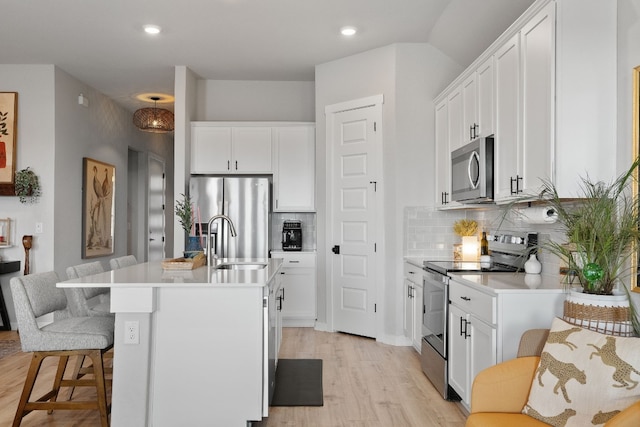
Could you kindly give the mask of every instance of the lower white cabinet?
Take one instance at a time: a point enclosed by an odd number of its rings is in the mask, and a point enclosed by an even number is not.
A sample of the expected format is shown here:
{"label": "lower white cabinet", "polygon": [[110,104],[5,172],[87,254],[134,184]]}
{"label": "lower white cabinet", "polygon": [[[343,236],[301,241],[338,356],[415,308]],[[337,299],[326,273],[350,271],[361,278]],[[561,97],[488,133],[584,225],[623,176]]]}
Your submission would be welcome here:
{"label": "lower white cabinet", "polygon": [[280,279],[282,283],[282,324],[286,327],[315,327],[316,315],[316,252],[295,252],[271,251],[271,257],[284,259],[280,274]]}
{"label": "lower white cabinet", "polygon": [[564,296],[560,289],[496,289],[486,285],[474,285],[454,276],[449,283],[449,313],[448,374],[450,386],[460,395],[463,405],[469,410],[472,384],[475,377],[481,370],[496,364],[516,357],[521,335],[528,329],[541,328],[549,328],[554,317],[561,315]]}
{"label": "lower white cabinet", "polygon": [[449,366],[449,383],[460,396],[463,402],[470,402],[472,380],[479,371],[495,364],[497,344],[496,339],[496,328],[484,322],[478,317],[464,311],[452,303],[450,308],[449,319],[449,343],[450,347]]}
{"label": "lower white cabinet", "polygon": [[423,278],[422,269],[408,262],[405,262],[404,274],[405,278],[404,283],[404,333],[406,337],[410,339],[413,346],[420,354],[421,350],[422,328],[424,308],[423,297]]}

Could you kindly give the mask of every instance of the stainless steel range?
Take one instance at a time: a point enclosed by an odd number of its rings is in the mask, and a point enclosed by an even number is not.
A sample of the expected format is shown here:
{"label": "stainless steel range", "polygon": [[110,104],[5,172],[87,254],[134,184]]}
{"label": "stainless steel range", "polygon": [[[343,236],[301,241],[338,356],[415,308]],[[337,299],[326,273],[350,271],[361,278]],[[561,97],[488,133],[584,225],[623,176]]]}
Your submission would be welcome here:
{"label": "stainless steel range", "polygon": [[448,385],[448,343],[449,273],[483,273],[512,272],[523,271],[525,262],[528,254],[537,243],[537,234],[528,232],[494,231],[487,236],[491,258],[491,263],[486,263],[459,261],[424,261],[423,328],[425,335],[422,340],[421,357],[422,370],[432,383],[445,399],[452,400],[459,400],[459,395]]}

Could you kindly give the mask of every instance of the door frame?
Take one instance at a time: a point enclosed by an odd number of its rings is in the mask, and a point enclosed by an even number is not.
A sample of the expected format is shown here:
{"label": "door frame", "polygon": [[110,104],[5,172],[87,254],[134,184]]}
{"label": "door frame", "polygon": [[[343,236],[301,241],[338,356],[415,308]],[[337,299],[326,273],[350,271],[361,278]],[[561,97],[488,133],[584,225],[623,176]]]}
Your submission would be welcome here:
{"label": "door frame", "polygon": [[[370,107],[374,107],[375,120],[378,126],[374,138],[375,149],[377,150],[377,163],[374,167],[377,178],[377,185],[375,201],[373,207],[376,211],[376,223],[374,238],[377,245],[375,256],[377,261],[385,260],[384,229],[384,194],[383,175],[383,137],[382,106],[384,102],[384,95],[380,94],[325,106],[326,126],[325,130],[326,140],[325,148],[326,160],[325,172],[326,178],[326,222],[325,239],[327,251],[333,246],[333,240],[335,223],[333,219],[333,179],[332,175],[334,143],[333,134],[333,127],[335,123],[335,114],[342,112]],[[384,336],[385,301],[385,270],[383,262],[375,262],[375,286],[376,296],[375,337],[377,341]],[[326,315],[328,330],[334,332],[334,292],[333,271],[335,267],[335,263],[333,255],[328,253],[325,269],[326,285]]]}

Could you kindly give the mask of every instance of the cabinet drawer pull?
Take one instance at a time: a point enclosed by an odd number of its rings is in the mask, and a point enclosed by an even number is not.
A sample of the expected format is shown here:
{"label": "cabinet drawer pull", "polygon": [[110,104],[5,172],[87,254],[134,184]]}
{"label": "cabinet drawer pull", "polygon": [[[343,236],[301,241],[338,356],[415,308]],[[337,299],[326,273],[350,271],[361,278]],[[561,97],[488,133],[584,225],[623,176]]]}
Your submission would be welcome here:
{"label": "cabinet drawer pull", "polygon": [[465,296],[461,296],[460,298],[465,301],[471,301],[471,298]]}
{"label": "cabinet drawer pull", "polygon": [[298,263],[301,261],[297,260],[290,260],[289,263]]}

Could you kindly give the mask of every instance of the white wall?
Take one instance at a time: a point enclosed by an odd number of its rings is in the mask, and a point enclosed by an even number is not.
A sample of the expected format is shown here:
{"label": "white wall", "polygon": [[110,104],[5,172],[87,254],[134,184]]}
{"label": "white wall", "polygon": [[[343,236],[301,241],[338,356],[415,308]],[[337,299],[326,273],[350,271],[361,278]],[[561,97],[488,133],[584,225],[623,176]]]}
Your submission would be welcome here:
{"label": "white wall", "polygon": [[325,106],[379,94],[384,95],[383,114],[383,172],[381,182],[385,208],[380,225],[384,230],[383,242],[376,242],[385,249],[383,295],[377,295],[378,307],[382,307],[384,329],[378,333],[380,339],[391,340],[402,334],[402,300],[403,208],[408,203],[425,203],[433,201],[432,179],[433,161],[433,97],[440,91],[461,71],[461,67],[431,46],[424,44],[397,44],[369,51],[356,55],[316,66],[316,138],[318,265],[318,322],[327,323],[327,264],[328,248],[334,243],[326,240],[327,215],[326,210],[326,131]]}
{"label": "white wall", "polygon": [[237,121],[302,121],[311,122],[315,121],[314,98],[314,82],[310,81],[241,81],[219,80],[204,80],[200,79],[197,88],[198,93],[197,116],[194,120]]}

